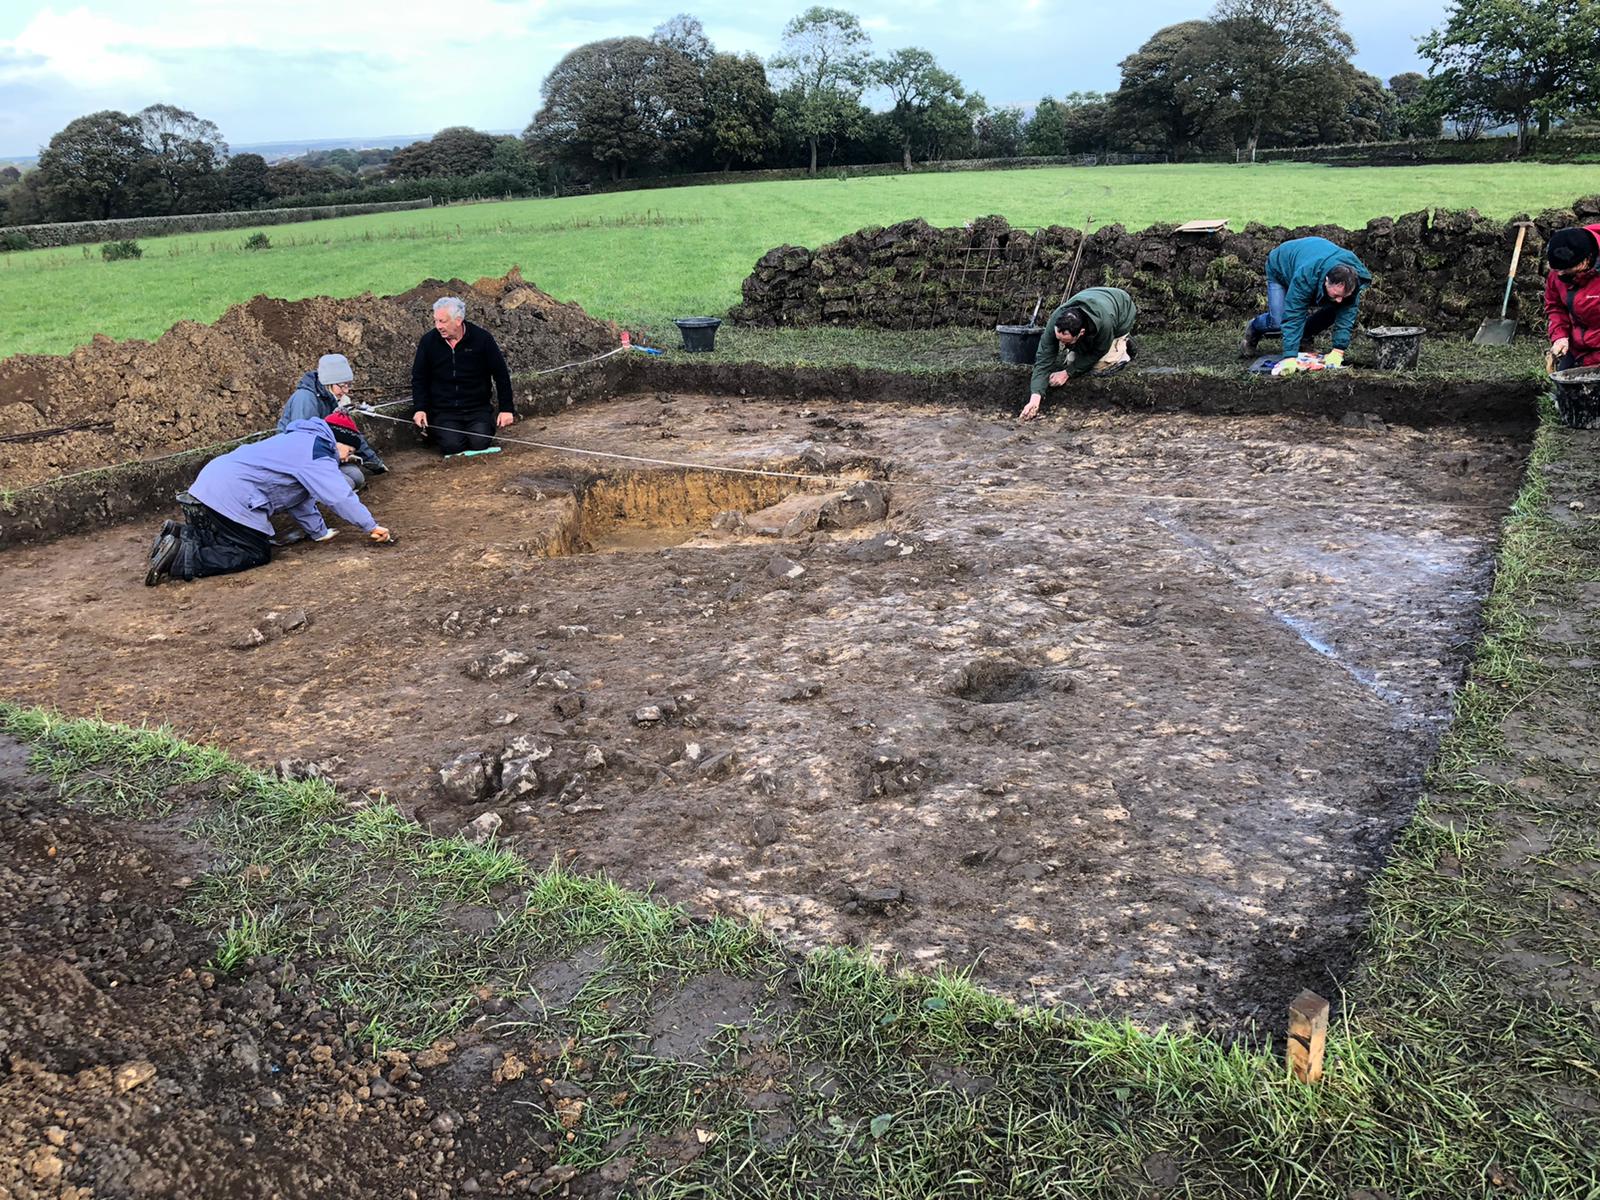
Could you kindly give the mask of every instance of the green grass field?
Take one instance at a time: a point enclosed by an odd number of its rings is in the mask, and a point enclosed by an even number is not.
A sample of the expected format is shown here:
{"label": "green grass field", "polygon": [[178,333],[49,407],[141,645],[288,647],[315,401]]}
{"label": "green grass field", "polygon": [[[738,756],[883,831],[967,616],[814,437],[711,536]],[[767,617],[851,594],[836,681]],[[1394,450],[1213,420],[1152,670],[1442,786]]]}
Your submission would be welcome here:
{"label": "green grass field", "polygon": [[155,338],[179,319],[213,320],[228,306],[262,293],[283,298],[401,292],[425,278],[498,276],[515,263],[543,290],[633,327],[660,330],[674,316],[721,313],[739,300],[739,285],[762,252],[783,242],[815,246],[865,226],[921,217],[942,226],[997,212],[1017,225],[1122,223],[1133,229],[1161,220],[1227,217],[1237,229],[1245,222],[1362,224],[1371,217],[1434,207],[1471,207],[1500,218],[1562,205],[1597,189],[1594,166],[1528,164],[1349,169],[1303,164],[1266,166],[1200,165],[1046,169],[707,186],[549,200],[525,200],[265,228],[274,247],[258,253],[241,249],[251,229],[145,240],[142,260],[105,263],[94,246],[0,255],[0,353],[65,353],[100,332],[116,338]]}

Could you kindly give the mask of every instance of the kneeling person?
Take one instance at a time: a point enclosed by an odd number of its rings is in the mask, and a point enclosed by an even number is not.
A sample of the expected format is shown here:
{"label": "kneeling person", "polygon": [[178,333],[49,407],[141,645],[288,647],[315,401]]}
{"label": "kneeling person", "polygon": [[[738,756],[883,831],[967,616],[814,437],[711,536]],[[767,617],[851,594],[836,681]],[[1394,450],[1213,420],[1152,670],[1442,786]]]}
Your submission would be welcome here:
{"label": "kneeling person", "polygon": [[338,468],[352,454],[356,437],[321,420],[292,421],[288,431],[235,449],[207,463],[181,501],[187,522],[166,521],[151,551],[144,583],[153,587],[166,575],[185,580],[236,572],[263,565],[271,560],[272,514],[286,510],[312,540],[324,541],[334,536],[317,507],[326,503],[340,517],[366,532],[373,541],[389,541],[388,529],[378,525]]}
{"label": "kneeling person", "polygon": [[1548,271],[1544,300],[1550,348],[1556,370],[1600,365],[1600,268],[1600,223],[1563,229],[1552,234],[1547,245]]}
{"label": "kneeling person", "polygon": [[1134,325],[1137,310],[1128,291],[1112,287],[1093,287],[1075,293],[1052,313],[1039,342],[1031,383],[1031,396],[1018,418],[1024,421],[1036,419],[1047,388],[1065,386],[1071,379],[1088,374],[1105,376],[1121,369],[1133,358],[1129,337]]}
{"label": "kneeling person", "polygon": [[495,433],[516,420],[509,370],[499,346],[489,331],[467,321],[465,303],[457,297],[444,297],[433,304],[433,327],[419,341],[412,368],[413,422],[432,439],[445,456],[468,451],[481,452],[490,448]]}
{"label": "kneeling person", "polygon": [[385,473],[387,468],[382,459],[360,434],[353,420],[343,414],[343,409],[349,405],[353,378],[352,366],[344,355],[334,353],[321,356],[315,369],[304,373],[284,407],[276,430],[283,434],[295,421],[319,419],[331,420],[338,415],[349,429],[356,432],[355,455],[340,468],[358,492],[365,484],[367,475]]}

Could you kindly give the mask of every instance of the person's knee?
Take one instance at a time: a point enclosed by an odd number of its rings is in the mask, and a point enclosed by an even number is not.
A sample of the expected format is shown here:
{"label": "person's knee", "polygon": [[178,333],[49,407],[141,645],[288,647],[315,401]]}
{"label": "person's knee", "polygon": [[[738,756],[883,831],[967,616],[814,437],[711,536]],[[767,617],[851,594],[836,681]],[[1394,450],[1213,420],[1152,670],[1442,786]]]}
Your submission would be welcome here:
{"label": "person's knee", "polygon": [[348,462],[341,465],[341,470],[354,491],[360,491],[366,483],[366,476],[360,468]]}

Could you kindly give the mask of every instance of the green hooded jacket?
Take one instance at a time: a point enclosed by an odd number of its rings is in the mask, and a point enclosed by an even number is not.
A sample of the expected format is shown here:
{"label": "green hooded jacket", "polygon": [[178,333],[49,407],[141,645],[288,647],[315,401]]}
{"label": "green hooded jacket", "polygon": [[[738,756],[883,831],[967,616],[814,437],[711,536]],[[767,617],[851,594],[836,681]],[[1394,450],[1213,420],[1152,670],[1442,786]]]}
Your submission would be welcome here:
{"label": "green hooded jacket", "polygon": [[[1041,335],[1031,382],[1031,392],[1043,396],[1047,390],[1049,375],[1065,369],[1071,379],[1089,372],[1109,350],[1114,340],[1132,332],[1136,315],[1135,304],[1127,291],[1113,287],[1093,287],[1076,292],[1052,312]],[[1054,331],[1056,321],[1064,310],[1072,306],[1080,306],[1088,313],[1094,332],[1071,347],[1062,346],[1056,339]]]}

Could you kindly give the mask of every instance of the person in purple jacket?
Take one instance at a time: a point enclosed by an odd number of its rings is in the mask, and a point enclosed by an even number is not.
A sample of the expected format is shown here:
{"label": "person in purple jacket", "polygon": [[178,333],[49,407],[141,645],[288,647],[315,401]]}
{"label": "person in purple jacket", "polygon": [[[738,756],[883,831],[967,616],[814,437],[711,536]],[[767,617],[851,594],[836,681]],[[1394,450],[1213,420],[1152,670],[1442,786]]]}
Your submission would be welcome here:
{"label": "person in purple jacket", "polygon": [[187,493],[178,496],[187,522],[166,520],[152,547],[145,577],[146,586],[156,586],[164,575],[184,580],[236,572],[263,565],[271,560],[272,514],[286,510],[313,541],[325,541],[334,536],[317,507],[321,503],[379,543],[392,540],[388,530],[378,524],[356,495],[339,466],[354,450],[355,436],[320,419],[292,421],[286,432],[237,448],[206,463]]}

